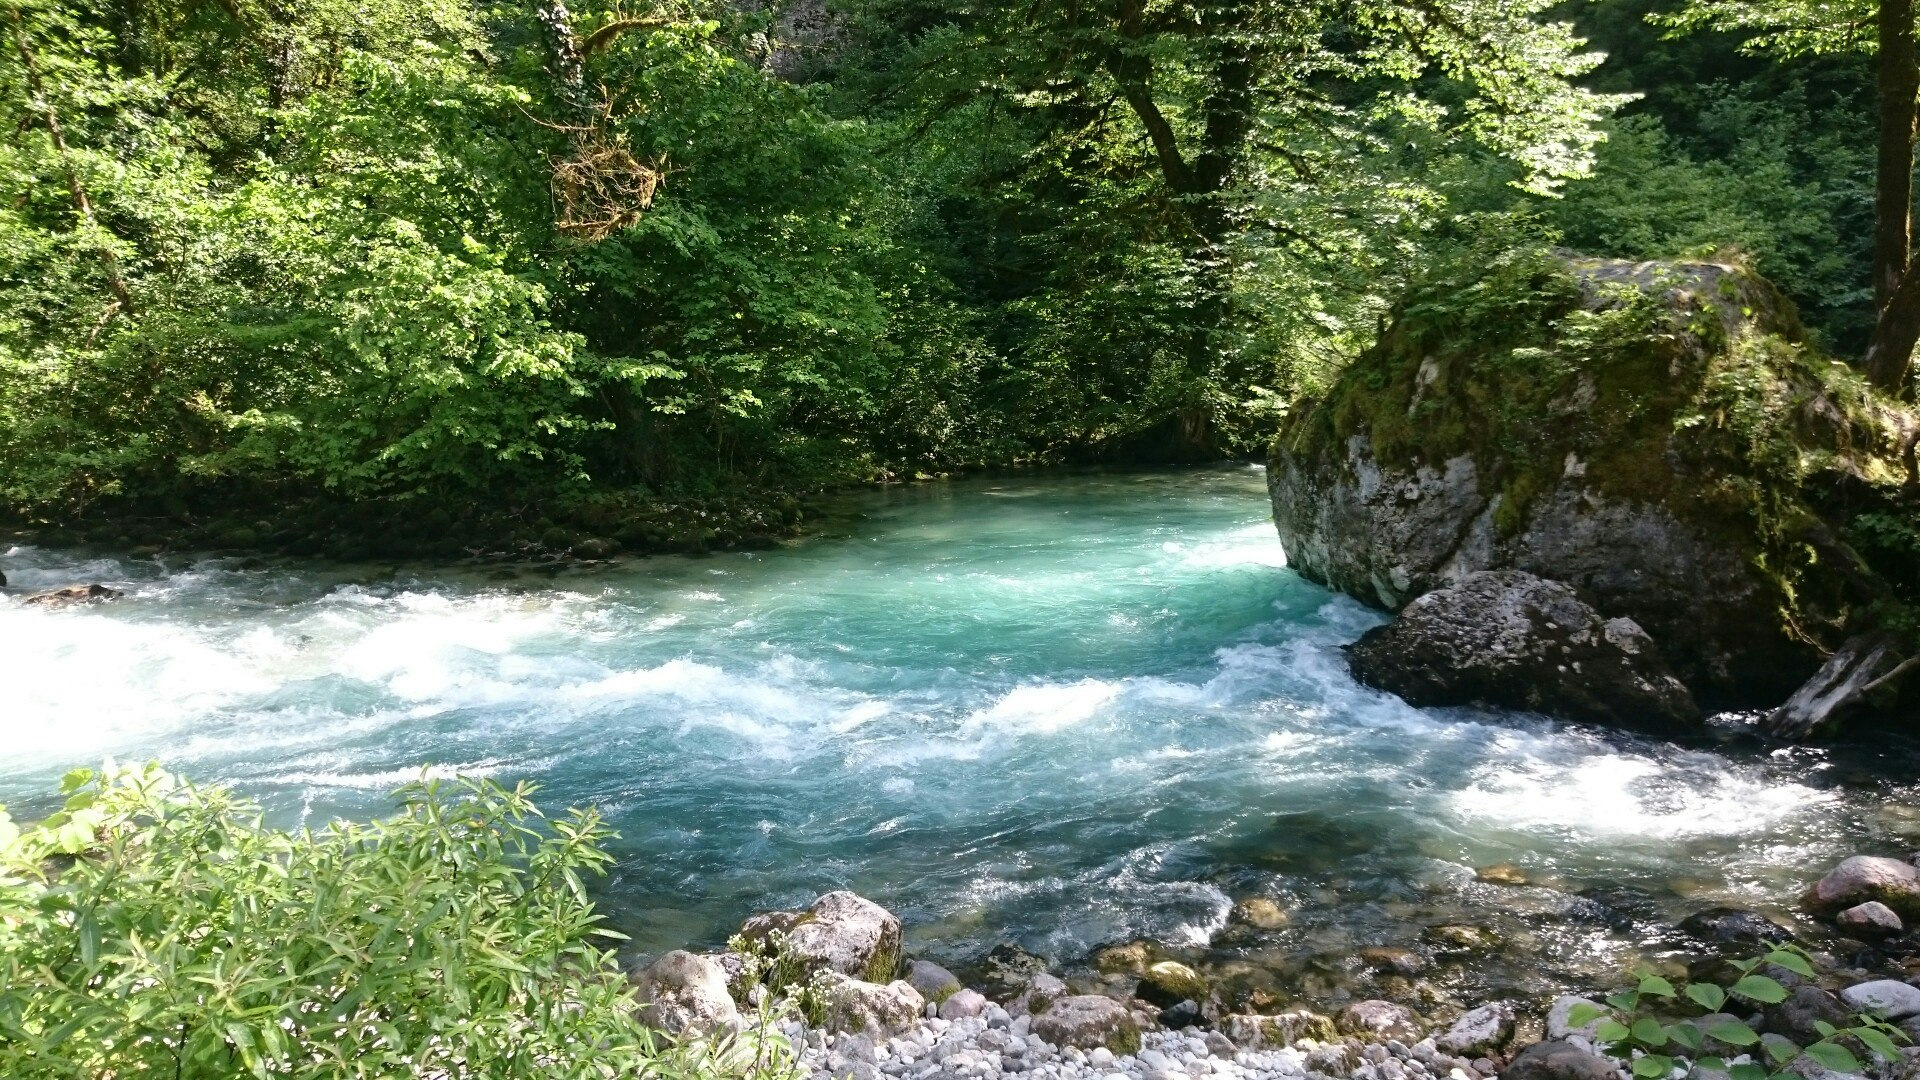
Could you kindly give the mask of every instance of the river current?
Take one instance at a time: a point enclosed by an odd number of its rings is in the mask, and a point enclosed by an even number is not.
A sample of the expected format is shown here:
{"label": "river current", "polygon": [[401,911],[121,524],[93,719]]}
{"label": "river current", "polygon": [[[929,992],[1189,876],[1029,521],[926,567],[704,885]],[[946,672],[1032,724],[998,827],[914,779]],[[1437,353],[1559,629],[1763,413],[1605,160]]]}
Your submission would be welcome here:
{"label": "river current", "polygon": [[[962,967],[1006,941],[1070,967],[1098,945],[1144,937],[1240,982],[1310,999],[1378,991],[1382,982],[1415,974],[1450,993],[1545,989],[1557,982],[1606,979],[1632,951],[1662,948],[1674,918],[1721,903],[1790,916],[1793,897],[1823,866],[1849,853],[1920,843],[1893,751],[1767,751],[1733,736],[1682,746],[1523,716],[1472,710],[1418,710],[1351,681],[1339,649],[1382,617],[1287,570],[1255,467],[1142,474],[977,480],[852,496],[845,526],[774,551],[644,559],[570,570],[343,566],[165,555],[155,560],[20,548],[0,552],[15,598],[0,600],[0,799],[24,816],[49,808],[56,778],[72,765],[153,758],[200,780],[236,784],[286,824],[382,813],[392,788],[427,769],[538,782],[548,806],[596,804],[619,830],[617,869],[601,888],[612,919],[640,952],[721,942],[744,915],[851,887],[901,914],[913,949]],[[53,613],[17,603],[20,590],[99,580],[129,593],[113,604]],[[1227,924],[1233,901],[1268,896],[1293,915],[1288,928],[1255,934]],[[1516,866],[1529,885],[1483,883],[1476,868]]]}

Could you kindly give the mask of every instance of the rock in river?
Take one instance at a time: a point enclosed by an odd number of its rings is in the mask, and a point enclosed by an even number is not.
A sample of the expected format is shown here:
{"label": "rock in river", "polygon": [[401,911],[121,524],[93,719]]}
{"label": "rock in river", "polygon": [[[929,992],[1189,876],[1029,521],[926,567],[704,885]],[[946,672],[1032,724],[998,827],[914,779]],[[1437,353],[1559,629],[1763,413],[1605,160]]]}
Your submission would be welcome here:
{"label": "rock in river", "polygon": [[116,599],[123,595],[120,591],[98,584],[68,586],[44,591],[24,597],[21,603],[52,608],[60,608]]}
{"label": "rock in river", "polygon": [[1896,936],[1904,932],[1904,923],[1892,909],[1877,901],[1871,901],[1843,910],[1835,919],[1841,929],[1867,940]]}
{"label": "rock in river", "polygon": [[1845,860],[1818,881],[1805,898],[1808,907],[1819,913],[1832,913],[1871,901],[1878,901],[1905,918],[1920,917],[1920,869],[1896,859],[1870,856],[1854,856]]}
{"label": "rock in river", "polygon": [[[1272,452],[1268,477],[1276,522],[1289,565],[1309,579],[1391,611],[1479,570],[1514,569],[1574,586],[1608,619],[1626,617],[1646,630],[1683,684],[1719,707],[1777,706],[1820,666],[1823,651],[1846,639],[1849,619],[1870,593],[1838,523],[1822,515],[1822,495],[1865,475],[1899,478],[1897,425],[1889,410],[1853,406],[1825,388],[1826,358],[1809,348],[1793,306],[1773,286],[1740,267],[1700,263],[1640,264],[1541,253],[1522,262],[1498,259],[1422,287],[1399,304],[1380,340],[1345,369],[1325,396],[1291,410]],[[1728,416],[1765,415],[1776,440],[1761,448],[1741,441]],[[1768,464],[1778,452],[1815,464],[1786,481]],[[1757,517],[1756,498],[1775,508]]]}
{"label": "rock in river", "polygon": [[1629,618],[1604,619],[1569,586],[1519,571],[1480,571],[1414,599],[1391,624],[1371,629],[1349,649],[1349,663],[1358,681],[1398,694],[1416,707],[1480,704],[1541,712],[1573,720],[1619,726],[1667,729],[1698,725],[1702,717],[1686,689],[1671,673],[1646,634]]}
{"label": "rock in river", "polygon": [[1855,985],[1842,991],[1839,996],[1842,1002],[1851,1009],[1870,1013],[1894,1021],[1920,1016],[1920,989],[1896,980],[1878,980]]}

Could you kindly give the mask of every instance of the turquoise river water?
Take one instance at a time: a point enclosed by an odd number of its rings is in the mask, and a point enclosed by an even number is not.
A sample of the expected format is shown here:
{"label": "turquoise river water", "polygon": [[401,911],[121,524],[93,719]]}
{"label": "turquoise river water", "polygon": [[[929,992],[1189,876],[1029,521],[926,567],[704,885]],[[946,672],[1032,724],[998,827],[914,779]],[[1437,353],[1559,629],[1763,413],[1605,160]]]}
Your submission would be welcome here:
{"label": "turquoise river water", "polygon": [[[745,914],[849,886],[901,913],[914,947],[959,966],[1008,941],[1070,966],[1099,944],[1147,937],[1231,977],[1318,998],[1368,989],[1362,946],[1408,947],[1435,959],[1424,977],[1466,992],[1602,976],[1630,949],[1659,948],[1672,918],[1722,902],[1780,913],[1822,864],[1856,850],[1897,850],[1920,834],[1887,764],[1807,751],[1767,753],[1730,736],[1684,747],[1510,714],[1416,710],[1350,680],[1338,648],[1382,617],[1286,570],[1255,467],[957,482],[852,497],[846,529],[768,552],[638,560],[548,574],[481,567],[346,567],[163,555],[158,561],[17,548],[0,554],[15,591],[97,580],[129,591],[116,603],[54,613],[0,599],[0,797],[20,814],[45,809],[58,774],[76,764],[154,758],[197,778],[237,784],[284,823],[380,813],[392,787],[427,769],[539,781],[549,805],[598,804],[622,834],[605,904],[639,951],[720,942]],[[1233,899],[1269,895],[1294,914],[1288,929],[1256,936],[1226,927]],[[1497,948],[1449,958],[1433,927],[1487,927]],[[1516,864],[1535,885],[1483,885],[1474,867]]]}

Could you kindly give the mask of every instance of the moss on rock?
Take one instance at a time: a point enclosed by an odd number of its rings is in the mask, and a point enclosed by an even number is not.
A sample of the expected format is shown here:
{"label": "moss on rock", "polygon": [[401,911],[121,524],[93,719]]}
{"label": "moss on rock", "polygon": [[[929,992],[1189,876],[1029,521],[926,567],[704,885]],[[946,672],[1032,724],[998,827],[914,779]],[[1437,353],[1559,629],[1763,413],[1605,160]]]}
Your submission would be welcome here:
{"label": "moss on rock", "polygon": [[1521,569],[1588,590],[1605,614],[1631,616],[1649,631],[1689,686],[1727,704],[1776,702],[1812,669],[1874,595],[1871,575],[1814,496],[1837,479],[1869,487],[1901,484],[1900,443],[1913,421],[1807,342],[1794,307],[1772,285],[1743,267],[1708,263],[1627,263],[1526,248],[1488,257],[1427,283],[1402,301],[1380,337],[1319,400],[1295,409],[1275,445],[1270,475],[1277,521],[1291,563],[1306,576],[1390,609],[1477,569]]}

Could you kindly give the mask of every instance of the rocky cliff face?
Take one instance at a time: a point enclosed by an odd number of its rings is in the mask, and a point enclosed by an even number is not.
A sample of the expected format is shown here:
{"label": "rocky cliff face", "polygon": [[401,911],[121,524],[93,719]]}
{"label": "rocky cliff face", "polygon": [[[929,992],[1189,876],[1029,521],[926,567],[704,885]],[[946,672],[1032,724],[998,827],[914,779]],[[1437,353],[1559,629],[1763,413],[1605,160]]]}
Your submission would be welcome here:
{"label": "rocky cliff face", "polygon": [[1806,348],[1792,306],[1766,282],[1739,268],[1709,264],[1628,264],[1540,252],[1494,260],[1467,279],[1427,288],[1402,303],[1378,344],[1349,367],[1323,399],[1296,410],[1273,448],[1269,478],[1276,522],[1291,565],[1308,578],[1390,610],[1475,571],[1515,569],[1575,586],[1607,617],[1630,617],[1649,633],[1677,675],[1707,703],[1725,706],[1775,705],[1811,673],[1873,591],[1870,575],[1815,504],[1822,487],[1896,485],[1903,417],[1876,405],[1853,374]]}

